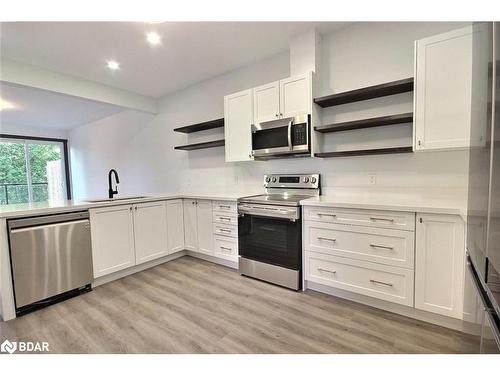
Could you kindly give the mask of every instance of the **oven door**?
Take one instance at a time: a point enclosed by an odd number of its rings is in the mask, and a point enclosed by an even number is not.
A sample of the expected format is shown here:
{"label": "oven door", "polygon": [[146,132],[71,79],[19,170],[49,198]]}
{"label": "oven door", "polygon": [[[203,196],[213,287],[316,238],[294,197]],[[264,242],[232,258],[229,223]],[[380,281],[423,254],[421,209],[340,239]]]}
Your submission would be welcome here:
{"label": "oven door", "polygon": [[248,214],[240,215],[238,220],[239,254],[241,257],[294,270],[301,270],[301,219],[293,221],[286,219],[260,216]]}
{"label": "oven door", "polygon": [[310,116],[306,115],[263,123],[252,126],[252,151],[255,158],[273,156],[271,155],[302,154],[310,153],[309,140],[309,132]]}

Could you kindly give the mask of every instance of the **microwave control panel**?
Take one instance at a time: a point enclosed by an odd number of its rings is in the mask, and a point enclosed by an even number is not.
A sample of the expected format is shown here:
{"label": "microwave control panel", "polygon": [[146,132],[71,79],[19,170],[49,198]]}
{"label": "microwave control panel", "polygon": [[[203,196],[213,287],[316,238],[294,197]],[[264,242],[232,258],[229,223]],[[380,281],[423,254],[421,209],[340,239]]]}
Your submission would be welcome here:
{"label": "microwave control panel", "polygon": [[303,123],[305,124],[298,124],[293,127],[293,144],[296,145],[302,145],[307,144],[307,124]]}

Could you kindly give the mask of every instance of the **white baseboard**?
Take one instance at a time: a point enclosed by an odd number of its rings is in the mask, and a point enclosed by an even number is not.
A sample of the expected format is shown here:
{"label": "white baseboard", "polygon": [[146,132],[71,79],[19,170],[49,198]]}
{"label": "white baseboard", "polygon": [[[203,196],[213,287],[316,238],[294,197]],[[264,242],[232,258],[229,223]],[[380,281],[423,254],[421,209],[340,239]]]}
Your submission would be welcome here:
{"label": "white baseboard", "polygon": [[412,318],[463,332],[467,332],[466,326],[465,322],[459,319],[444,316],[420,310],[414,308],[385,301],[332,287],[323,285],[309,281],[305,281],[305,290],[309,289],[345,299],[394,313]]}
{"label": "white baseboard", "polygon": [[156,266],[176,259],[186,255],[186,251],[183,250],[176,253],[138,265],[134,266],[130,268],[97,278],[92,284],[92,287],[94,287],[102,285],[130,275],[139,272]]}
{"label": "white baseboard", "polygon": [[186,255],[201,259],[224,266],[235,269],[238,269],[238,261],[233,261],[216,257],[205,254],[200,253],[187,250],[186,251]]}

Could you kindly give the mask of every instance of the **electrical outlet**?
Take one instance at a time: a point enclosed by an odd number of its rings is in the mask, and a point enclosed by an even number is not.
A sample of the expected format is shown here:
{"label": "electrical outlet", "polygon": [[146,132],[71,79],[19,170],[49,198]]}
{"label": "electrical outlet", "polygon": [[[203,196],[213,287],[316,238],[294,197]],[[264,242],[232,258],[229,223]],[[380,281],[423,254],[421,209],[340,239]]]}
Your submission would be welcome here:
{"label": "electrical outlet", "polygon": [[369,185],[376,185],[377,183],[377,175],[375,174],[370,174],[369,173],[368,178]]}

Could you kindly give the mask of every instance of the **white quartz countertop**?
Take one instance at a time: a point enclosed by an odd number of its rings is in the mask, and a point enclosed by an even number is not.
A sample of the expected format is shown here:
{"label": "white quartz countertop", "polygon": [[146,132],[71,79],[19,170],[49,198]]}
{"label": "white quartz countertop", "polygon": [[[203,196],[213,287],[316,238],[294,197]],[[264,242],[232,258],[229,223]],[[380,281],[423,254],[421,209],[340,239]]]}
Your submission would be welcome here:
{"label": "white quartz countertop", "polygon": [[465,221],[467,210],[467,206],[466,193],[462,191],[444,190],[423,190],[417,191],[405,189],[370,190],[350,189],[331,189],[320,196],[303,200],[299,203],[304,206],[336,207],[341,208],[350,208],[383,210],[443,214],[451,214],[460,215]]}
{"label": "white quartz countertop", "polygon": [[[413,212],[460,215],[465,221],[466,217],[466,193],[462,191],[455,191],[447,189],[436,190],[386,189],[339,188],[335,189],[324,189],[323,194],[319,197],[305,199],[299,203],[304,206],[313,206],[347,208],[370,209]],[[13,218],[83,210],[93,208],[153,201],[185,198],[230,201],[235,201],[243,197],[259,194],[258,190],[253,191],[209,193],[210,192],[181,192],[153,194],[144,194],[148,197],[136,199],[124,199],[93,203],[86,201],[73,201],[39,202],[20,204],[0,205],[0,218]]]}
{"label": "white quartz countertop", "polygon": [[[190,193],[172,193],[150,194],[143,194],[147,196],[143,198],[136,198],[113,200],[109,200],[102,202],[93,203],[86,201],[76,201],[70,200],[47,202],[38,202],[19,204],[0,205],[0,218],[9,218],[31,216],[73,211],[84,210],[91,208],[122,205],[162,200],[167,200],[185,198],[230,201],[237,201],[238,198],[245,196],[252,195],[252,193],[240,193],[236,192],[228,193]],[[116,197],[119,198],[127,198],[125,197]]]}

